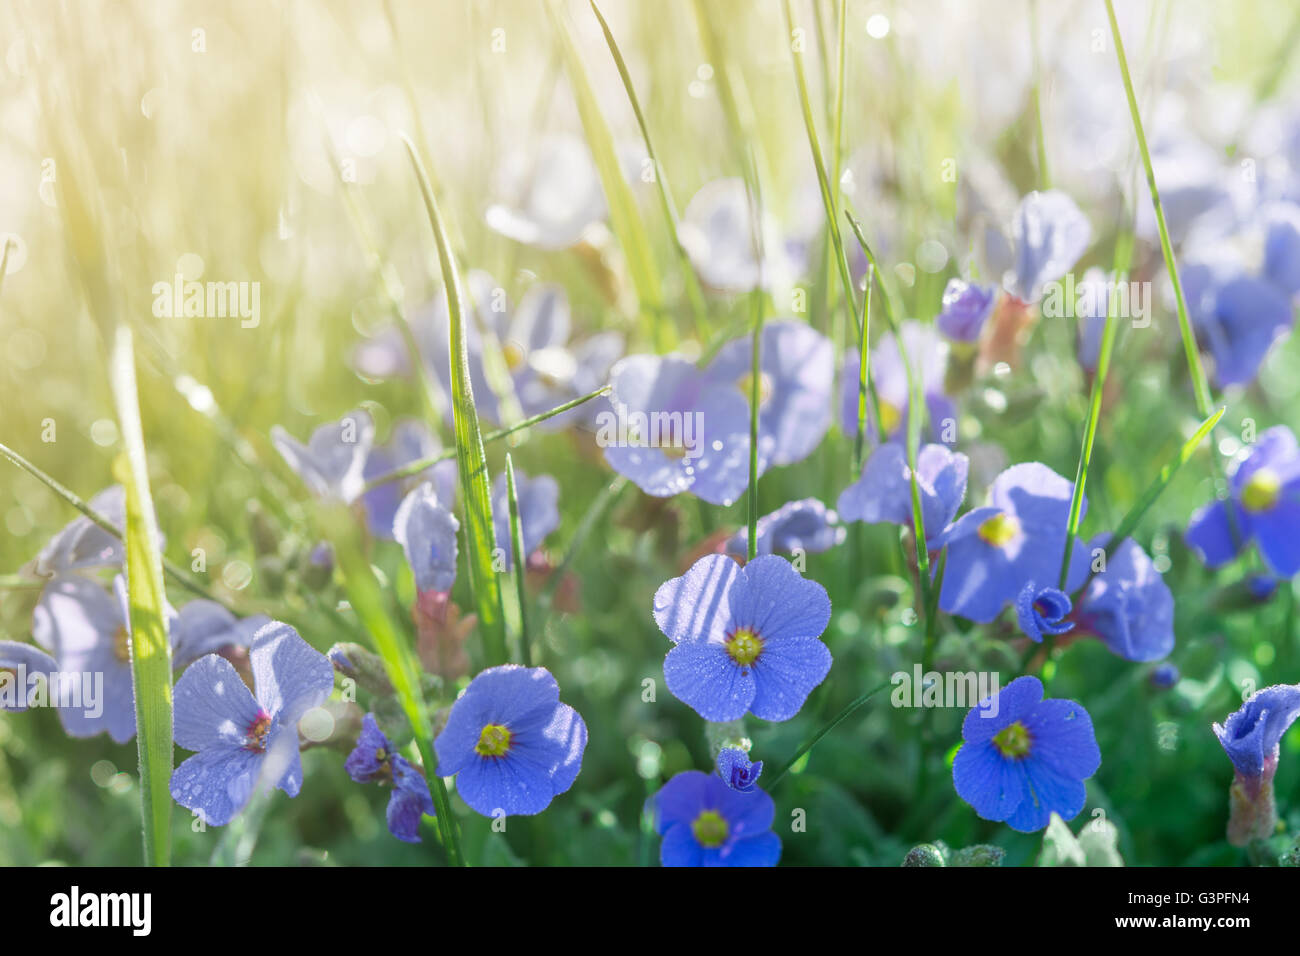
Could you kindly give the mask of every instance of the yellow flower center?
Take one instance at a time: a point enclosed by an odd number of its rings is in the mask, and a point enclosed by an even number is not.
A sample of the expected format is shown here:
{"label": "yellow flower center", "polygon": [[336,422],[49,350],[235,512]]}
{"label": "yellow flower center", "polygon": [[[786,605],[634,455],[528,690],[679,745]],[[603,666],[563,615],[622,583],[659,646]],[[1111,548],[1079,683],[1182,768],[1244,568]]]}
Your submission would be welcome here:
{"label": "yellow flower center", "polygon": [[485,757],[500,757],[507,753],[511,745],[512,737],[511,733],[505,726],[497,724],[488,724],[483,727],[479,740],[475,747],[476,752]]}
{"label": "yellow flower center", "polygon": [[113,648],[114,656],[120,661],[124,663],[129,662],[130,658],[130,644],[129,635],[126,626],[123,625],[118,627],[113,636]]}
{"label": "yellow flower center", "polygon": [[701,812],[692,823],[692,830],[697,843],[706,848],[715,848],[721,846],[725,841],[728,835],[729,829],[727,822],[716,810],[706,810]]}
{"label": "yellow flower center", "polygon": [[995,746],[1004,757],[1018,759],[1027,755],[1030,751],[1031,739],[1028,731],[1022,723],[1018,721],[1009,725],[992,738]]}
{"label": "yellow flower center", "polygon": [[260,753],[265,751],[266,741],[273,719],[264,711],[259,709],[258,714],[246,730],[244,749]]}
{"label": "yellow flower center", "polygon": [[1281,482],[1276,472],[1267,468],[1261,468],[1253,474],[1242,490],[1241,501],[1244,508],[1251,512],[1262,512],[1272,509],[1277,503],[1280,496]]}
{"label": "yellow flower center", "polygon": [[886,401],[880,400],[880,425],[887,436],[898,430],[902,422],[902,412],[898,407]]}
{"label": "yellow flower center", "polygon": [[1020,532],[1020,525],[1015,516],[1000,512],[979,525],[978,534],[985,542],[995,547],[1002,548],[1009,544]]}
{"label": "yellow flower center", "polygon": [[[759,407],[766,405],[772,394],[772,383],[770,377],[765,373],[760,372],[758,385],[759,391]],[[752,372],[747,372],[738,379],[736,383],[737,387],[747,400],[752,396],[754,384]]]}
{"label": "yellow flower center", "polygon": [[750,628],[744,627],[738,629],[726,639],[726,648],[728,653],[735,662],[743,667],[747,667],[755,662],[761,654],[764,642],[758,634]]}
{"label": "yellow flower center", "polygon": [[523,348],[517,343],[513,341],[509,341],[504,344],[502,351],[504,360],[509,371],[516,371],[524,364],[525,358],[525,354]]}

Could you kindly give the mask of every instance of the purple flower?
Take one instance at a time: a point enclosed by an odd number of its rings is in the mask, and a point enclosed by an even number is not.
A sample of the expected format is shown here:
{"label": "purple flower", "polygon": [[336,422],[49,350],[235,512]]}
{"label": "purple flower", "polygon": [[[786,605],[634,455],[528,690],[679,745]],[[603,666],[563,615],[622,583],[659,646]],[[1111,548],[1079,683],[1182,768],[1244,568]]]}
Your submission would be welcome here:
{"label": "purple flower", "polygon": [[271,429],[271,440],[290,467],[299,475],[310,490],[319,497],[338,500],[349,504],[361,495],[364,484],[364,467],[373,442],[374,424],[368,413],[358,409],[343,417],[340,421],[321,426],[314,430],[308,444],[304,446],[278,425]]}
{"label": "purple flower", "polygon": [[307,644],[291,626],[273,621],[257,632],[249,654],[256,693],[251,693],[229,661],[215,654],[203,657],[188,668],[175,685],[175,743],[195,753],[177,767],[170,780],[170,793],[179,804],[199,814],[205,824],[221,827],[237,816],[257,789],[277,786],[293,798],[300,791],[302,780],[297,724],[306,711],[323,703],[333,688],[333,670],[327,658]]}
{"label": "purple flower", "polygon": [[[34,562],[34,572],[41,577],[60,575],[67,572],[102,567],[121,567],[123,563],[123,547],[121,539],[112,535],[83,515],[79,515],[54,536],[41,550]],[[122,486],[114,485],[101,491],[90,499],[89,507],[120,529],[125,528],[125,498]]]}
{"label": "purple flower", "polygon": [[1273,781],[1280,753],[1280,740],[1300,713],[1300,685],[1274,685],[1255,693],[1221,725],[1215,722],[1213,729],[1234,767],[1234,781],[1230,790],[1230,817],[1228,825],[1228,841],[1234,845],[1243,847],[1253,839],[1263,839],[1273,835],[1277,821],[1273,789]]}
{"label": "purple flower", "polygon": [[[865,463],[859,480],[842,492],[836,505],[843,520],[894,524],[911,528],[913,523],[910,471],[902,445],[887,443],[876,448]],[[928,544],[932,550],[955,516],[965,495],[969,466],[967,455],[950,451],[945,445],[931,444],[920,447],[917,456],[917,482]]]}
{"label": "purple flower", "polygon": [[1278,203],[1268,210],[1266,216],[1263,276],[1285,294],[1293,298],[1300,293],[1300,207],[1293,203]]}
{"label": "purple flower", "polygon": [[949,280],[942,297],[942,309],[936,320],[936,326],[942,334],[955,341],[971,343],[977,341],[987,319],[992,313],[998,294],[998,287],[992,284],[984,285],[954,278]]}
{"label": "purple flower", "polygon": [[[824,552],[842,543],[847,533],[835,513],[815,497],[788,502],[775,511],[761,517],[756,522],[756,555],[779,553],[788,554],[797,550],[806,553]],[[724,550],[742,559],[747,556],[748,528],[743,526],[728,541]]]}
{"label": "purple flower", "polygon": [[[1076,618],[1081,628],[1097,634],[1112,652],[1126,660],[1138,662],[1158,660],[1171,653],[1175,642],[1173,596],[1149,557],[1133,539],[1125,538],[1110,556],[1105,569],[1094,576],[1079,599]],[[1085,580],[1087,569],[1081,563],[1071,569],[1072,586],[1077,587]],[[1102,533],[1088,544],[1093,553],[1107,545],[1111,536]]]}
{"label": "purple flower", "polygon": [[457,567],[457,541],[458,521],[450,511],[441,504],[433,485],[426,482],[409,493],[403,500],[394,519],[393,534],[403,550],[414,575],[417,589],[421,592],[430,591],[449,592],[455,580]]}
{"label": "purple flower", "polygon": [[1214,356],[1214,379],[1220,387],[1250,383],[1254,379],[1263,360],[1276,340],[1289,331],[1293,316],[1291,304],[1287,294],[1267,280],[1236,273],[1225,278],[1209,266],[1192,264],[1180,272],[1190,316],[1200,339]]}
{"label": "purple flower", "polygon": [[501,195],[508,197],[486,209],[485,222],[493,230],[515,241],[551,250],[569,247],[579,242],[587,228],[605,215],[604,193],[588,147],[581,138],[565,134],[547,136],[533,151],[511,154],[499,172]]}
{"label": "purple flower", "polygon": [[220,604],[206,599],[195,599],[184,605],[171,622],[172,665],[175,670],[181,670],[205,655],[230,647],[248,647],[259,630],[272,620],[265,615],[253,615],[241,620]]}
{"label": "purple flower", "polygon": [[379,728],[372,713],[364,716],[357,745],[347,758],[344,767],[353,780],[359,783],[380,782],[391,785],[392,791],[387,810],[387,822],[391,835],[407,843],[421,843],[418,830],[422,815],[436,816],[435,809],[426,780],[421,773],[399,754]]}
{"label": "purple flower", "polygon": [[[943,391],[949,347],[933,327],[909,319],[901,324],[901,336],[925,399],[928,424],[927,434],[934,439],[949,438],[956,419],[956,408]],[[870,367],[880,405],[879,417],[887,438],[892,439],[904,436],[909,412],[909,386],[906,367],[893,332],[886,332],[872,350]],[[854,349],[846,355],[841,382],[841,415],[843,432],[851,439],[857,436],[860,361],[858,352]],[[868,393],[868,436],[875,440],[875,418],[871,411]]]}
{"label": "purple flower", "polygon": [[820,637],[830,620],[831,604],[823,586],[802,577],[785,558],[771,555],[757,557],[742,568],[729,557],[713,554],[700,559],[684,575],[662,584],[655,594],[653,608],[657,625],[675,644],[663,663],[668,690],[707,720],[719,723],[739,719],[747,713],[768,721],[784,721],[796,715],[810,692],[826,677],[833,659]]}
{"label": "purple flower", "polygon": [[963,723],[963,742],[953,762],[953,780],[957,794],[984,819],[1004,822],[1019,832],[1033,832],[1046,827],[1053,812],[1068,820],[1079,814],[1086,800],[1085,780],[1095,774],[1101,761],[1090,716],[1077,702],[1063,699],[1043,699],[1043,686],[1037,678],[1024,675],[1000,690],[994,708],[988,699],[969,711]]}
{"label": "purple flower", "polygon": [[611,371],[615,412],[604,418],[596,436],[612,469],[634,481],[647,494],[667,498],[688,490],[709,503],[730,505],[747,489],[749,466],[749,407],[739,390],[729,385],[711,384],[693,364],[678,356],[635,355],[622,360]]}
{"label": "purple flower", "polygon": [[1074,627],[1074,623],[1065,619],[1072,609],[1072,603],[1065,593],[1053,587],[1040,588],[1031,580],[1024,587],[1017,598],[1016,608],[1019,627],[1034,643],[1041,643],[1044,634],[1058,635],[1069,631]]}
{"label": "purple flower", "polygon": [[[557,504],[559,492],[559,485],[551,475],[542,475],[530,479],[522,470],[516,469],[515,474],[520,522],[526,561],[528,556],[538,549],[547,536],[558,527],[560,520]],[[501,473],[494,479],[491,495],[495,540],[505,555],[506,570],[513,568],[513,540],[511,535],[508,490],[505,473]]]}
{"label": "purple flower", "polygon": [[[948,547],[947,565],[938,605],[946,612],[982,622],[992,621],[1007,602],[1017,599],[1025,583],[1042,574],[1044,569],[1058,568],[1063,555],[1073,484],[1042,464],[1034,462],[1015,465],[1000,474],[991,485],[991,505],[973,509],[956,521],[941,537],[939,544]],[[1084,556],[1076,549],[1076,557]]]}
{"label": "purple flower", "polygon": [[[391,540],[397,510],[404,496],[422,482],[432,481],[440,500],[450,505],[454,502],[457,482],[457,467],[455,459],[446,459],[409,478],[383,483],[365,492],[362,497],[371,534],[380,539]],[[440,444],[424,422],[413,419],[403,419],[394,424],[388,444],[372,449],[366,460],[362,478],[368,481],[423,459],[431,458],[442,451]]]}
{"label": "purple flower", "polygon": [[[0,712],[16,713],[38,704],[58,688],[57,665],[54,659],[42,651],[28,644],[10,641],[0,641]],[[44,688],[39,687],[43,679]]]}
{"label": "purple flower", "polygon": [[1265,431],[1229,474],[1229,497],[1202,507],[1192,515],[1185,536],[1187,543],[1208,567],[1217,568],[1231,561],[1249,541],[1254,541],[1270,570],[1279,578],[1289,578],[1300,572],[1300,453],[1293,433],[1286,426],[1276,426]]}
{"label": "purple flower", "polygon": [[656,832],[662,835],[661,865],[679,867],[719,866],[738,867],[776,866],[781,854],[781,841],[771,828],[774,816],[774,805],[770,796],[760,790],[749,793],[733,790],[718,776],[697,771],[686,771],[673,777],[650,801]]}
{"label": "purple flower", "polygon": [[746,793],[754,791],[763,768],[763,761],[751,762],[745,751],[733,748],[724,748],[719,752],[716,763],[719,776],[731,789]]}
{"label": "purple flower", "polygon": [[465,803],[481,815],[534,815],[546,809],[555,797],[571,788],[579,772],[588,736],[583,718],[571,707],[559,702],[559,686],[546,668],[526,668],[513,664],[486,669],[475,677],[451,709],[446,727],[435,740],[439,776],[457,776],[456,787]]}
{"label": "purple flower", "polygon": [[1032,192],[1023,198],[1014,217],[1012,231],[1016,251],[1014,273],[1011,291],[1025,302],[1033,303],[1040,299],[1045,285],[1062,277],[1071,269],[1086,249],[1091,237],[1091,229],[1087,219],[1069,196],[1057,190]]}
{"label": "purple flower", "polygon": [[[760,346],[759,419],[759,448],[760,468],[795,463],[807,457],[819,444],[830,425],[834,369],[834,357],[831,341],[805,323],[793,320],[767,322],[763,327]],[[707,386],[734,386],[748,405],[752,387],[752,336],[743,336],[722,346],[703,374]]]}

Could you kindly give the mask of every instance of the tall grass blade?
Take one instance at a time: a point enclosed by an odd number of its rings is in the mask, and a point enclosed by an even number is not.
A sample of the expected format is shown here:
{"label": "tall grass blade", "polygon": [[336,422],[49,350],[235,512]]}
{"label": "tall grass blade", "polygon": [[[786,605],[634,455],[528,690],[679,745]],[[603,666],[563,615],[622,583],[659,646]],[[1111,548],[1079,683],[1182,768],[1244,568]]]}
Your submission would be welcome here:
{"label": "tall grass blade", "polygon": [[509,509],[511,544],[513,552],[513,574],[516,584],[520,627],[519,640],[520,662],[527,667],[531,666],[531,658],[526,581],[526,555],[518,502],[515,474],[511,456],[507,453],[505,460]]}

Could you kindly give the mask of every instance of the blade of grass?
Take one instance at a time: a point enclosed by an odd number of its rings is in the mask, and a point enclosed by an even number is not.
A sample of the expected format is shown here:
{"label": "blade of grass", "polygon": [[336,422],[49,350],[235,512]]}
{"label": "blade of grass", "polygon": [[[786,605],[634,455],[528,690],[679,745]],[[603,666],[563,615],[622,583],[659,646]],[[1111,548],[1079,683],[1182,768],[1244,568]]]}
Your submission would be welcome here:
{"label": "blade of grass", "polygon": [[1112,272],[1113,279],[1097,365],[1092,385],[1089,407],[1076,473],[1063,555],[1058,577],[1058,590],[1066,587],[1071,555],[1082,515],[1082,507],[1092,451],[1100,416],[1104,388],[1118,327],[1117,321],[1119,284],[1127,279],[1133,246],[1133,233],[1123,232],[1117,241]]}
{"label": "blade of grass", "polygon": [[702,336],[706,333],[708,321],[703,291],[694,267],[680,238],[678,213],[672,199],[665,171],[654,148],[647,124],[624,59],[606,20],[594,0],[590,0],[591,7],[600,24],[608,46],[615,62],[642,135],[648,157],[653,165],[656,190],[662,213],[670,229],[674,248],[678,257],[688,301],[691,307],[696,333]]}
{"label": "blade of grass", "polygon": [[1109,22],[1122,79],[1156,218],[1163,257],[1174,289],[1179,329],[1192,382],[1198,414],[1203,418],[1210,417],[1213,407],[1211,393],[1194,336],[1170,238],[1163,206],[1158,191],[1149,150],[1112,1],[1105,0]]}
{"label": "blade of grass", "polygon": [[[523,420],[513,425],[492,431],[482,436],[484,444],[492,443],[570,410],[609,392],[612,386],[606,385],[585,395]],[[457,457],[454,448],[426,458],[420,459],[402,467],[375,477],[368,481],[364,487],[366,491],[383,484],[415,475],[436,464]]]}
{"label": "blade of grass", "polygon": [[892,686],[892,682],[886,682],[866,692],[854,700],[829,722],[812,735],[777,771],[768,783],[766,789],[770,792],[799,760],[813,749],[817,743],[875,695]]}
{"label": "blade of grass", "polygon": [[170,830],[172,799],[169,790],[173,752],[172,673],[167,628],[164,618],[165,598],[158,530],[151,495],[136,380],[133,338],[129,326],[122,323],[116,328],[111,353],[110,378],[125,454],[120,470],[125,492],[125,549],[129,611],[130,652],[136,723],[145,864],[166,867],[170,860]]}
{"label": "blade of grass", "polygon": [[505,471],[507,479],[511,540],[513,552],[513,574],[516,585],[520,625],[519,642],[520,661],[526,667],[531,667],[530,636],[528,622],[526,579],[526,555],[521,521],[520,517],[514,469],[511,455],[507,453],[505,457]]}
{"label": "blade of grass", "polygon": [[585,65],[560,8],[554,0],[548,0],[547,10],[560,41],[570,82],[588,144],[600,176],[609,209],[610,225],[623,251],[641,311],[651,318],[656,346],[662,352],[670,351],[676,343],[676,332],[665,309],[660,280],[649,239],[632,191],[624,176],[612,133],[600,109]]}
{"label": "blade of grass", "polygon": [[446,788],[437,772],[438,762],[431,735],[432,722],[421,690],[420,669],[409,642],[404,639],[388,610],[384,591],[364,552],[362,537],[351,512],[342,505],[327,505],[318,510],[318,519],[323,535],[332,543],[350,605],[374,642],[376,650],[384,661],[386,674],[396,693],[401,707],[411,726],[435,807],[438,829],[451,866],[465,866]]}
{"label": "blade of grass", "polygon": [[471,591],[474,596],[487,666],[501,665],[508,661],[500,584],[493,567],[494,534],[486,457],[470,380],[465,319],[465,297],[458,269],[423,165],[412,142],[403,137],[419,185],[435,239],[443,277],[449,317],[449,340],[454,430],[462,499],[464,503],[467,561]]}
{"label": "blade of grass", "polygon": [[760,286],[750,293],[754,317],[752,337],[750,391],[750,446],[749,479],[747,501],[747,561],[753,561],[757,554],[758,486],[758,462],[761,370],[761,343],[765,296]]}
{"label": "blade of grass", "polygon": [[1029,24],[1032,65],[1031,106],[1035,123],[1036,143],[1039,184],[1039,190],[1049,190],[1051,181],[1049,169],[1041,104],[1042,73],[1039,47],[1037,5],[1036,0],[1028,0],[1029,14],[1028,20]]}

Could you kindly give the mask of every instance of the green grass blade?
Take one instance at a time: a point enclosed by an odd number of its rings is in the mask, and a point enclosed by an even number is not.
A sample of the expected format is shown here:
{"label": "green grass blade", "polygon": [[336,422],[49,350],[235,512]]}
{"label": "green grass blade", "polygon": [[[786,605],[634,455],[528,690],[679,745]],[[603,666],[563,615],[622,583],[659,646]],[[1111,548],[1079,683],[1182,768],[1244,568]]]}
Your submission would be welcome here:
{"label": "green grass blade", "polygon": [[[483,436],[484,445],[498,441],[518,432],[570,410],[609,392],[612,386],[606,385],[585,395],[523,420],[513,425],[492,431]],[[380,485],[415,475],[436,464],[457,457],[454,449],[421,459],[402,467],[375,477],[366,483],[364,490],[368,491]]]}
{"label": "green grass blade", "polygon": [[857,429],[854,446],[852,481],[857,482],[862,472],[868,402],[870,356],[868,339],[865,330],[869,327],[874,275],[874,267],[868,263],[863,299],[861,319],[859,323],[859,363],[858,386]]}
{"label": "green grass blade", "polygon": [[648,156],[654,168],[655,184],[663,216],[668,224],[682,273],[687,298],[691,308],[697,334],[704,335],[707,328],[707,309],[702,288],[694,267],[680,238],[678,213],[674,204],[664,168],[654,148],[648,126],[624,59],[606,20],[594,0],[590,0],[591,7],[600,24],[608,46],[615,62],[642,135]]}
{"label": "green grass blade", "polygon": [[1210,417],[1213,406],[1209,384],[1202,364],[1192,328],[1164,213],[1155,178],[1149,150],[1112,1],[1105,0],[1109,22],[1123,83],[1155,214],[1163,256],[1175,293],[1179,329],[1192,382],[1198,414],[1203,418]]}
{"label": "green grass blade", "polygon": [[527,667],[531,667],[530,635],[528,621],[528,607],[526,583],[526,557],[522,526],[520,518],[515,475],[511,456],[507,453],[505,460],[509,509],[511,540],[513,552],[513,574],[516,585],[520,626],[519,641],[520,662]]}
{"label": "green grass blade", "polygon": [[641,311],[651,315],[657,349],[668,352],[676,343],[676,331],[665,309],[661,284],[648,235],[633,193],[625,178],[612,133],[599,107],[587,70],[562,12],[554,0],[548,0],[547,9],[561,44],[569,78],[588,144],[600,176],[608,205],[611,228],[623,251]]}
{"label": "green grass blade", "polygon": [[486,457],[471,385],[465,324],[465,296],[457,266],[423,165],[410,140],[403,138],[419,184],[436,242],[446,294],[450,326],[449,339],[454,430],[464,516],[468,573],[478,615],[487,666],[501,665],[508,661],[500,584],[493,567],[494,533]]}
{"label": "green grass blade", "polygon": [[173,751],[172,672],[167,627],[164,617],[165,597],[158,529],[151,495],[136,381],[133,339],[130,328],[123,323],[116,328],[111,357],[111,382],[126,458],[120,470],[126,494],[125,547],[129,605],[132,680],[135,703],[145,864],[166,867],[170,860],[170,828],[172,800],[169,789]]}
{"label": "green grass blade", "polygon": [[1119,237],[1115,252],[1114,267],[1112,271],[1113,280],[1097,365],[1091,391],[1088,416],[1076,471],[1064,551],[1058,578],[1058,589],[1065,589],[1071,556],[1082,515],[1082,507],[1092,451],[1100,416],[1104,388],[1118,327],[1117,314],[1119,283],[1126,281],[1133,247],[1133,235],[1126,232]]}
{"label": "green grass blade", "polygon": [[757,554],[758,482],[758,464],[761,367],[761,344],[765,295],[760,285],[750,294],[753,305],[754,321],[752,337],[750,389],[750,446],[749,479],[747,501],[747,513],[748,523],[747,560],[753,561]]}
{"label": "green grass blade", "polygon": [[1046,190],[1051,188],[1051,181],[1048,163],[1045,133],[1041,104],[1042,73],[1038,34],[1037,0],[1028,0],[1032,70],[1031,107],[1035,123],[1036,152],[1038,168],[1039,189]]}
{"label": "green grass blade", "polygon": [[799,760],[813,749],[819,741],[875,695],[892,686],[892,682],[886,682],[862,694],[848,705],[830,721],[815,733],[779,768],[764,788],[770,792]]}
{"label": "green grass blade", "polygon": [[403,711],[411,726],[435,806],[438,830],[452,867],[464,865],[447,790],[437,771],[438,762],[431,735],[432,722],[421,690],[420,669],[409,642],[404,639],[389,612],[384,591],[364,552],[364,543],[353,516],[345,506],[331,505],[320,508],[318,519],[323,534],[333,545],[336,560],[344,581],[344,588],[353,611],[372,638]]}

